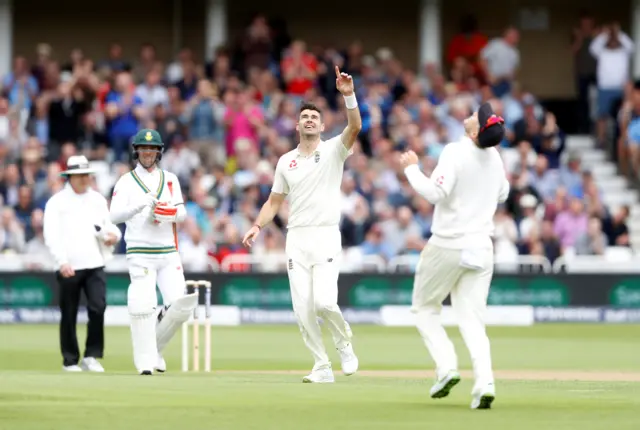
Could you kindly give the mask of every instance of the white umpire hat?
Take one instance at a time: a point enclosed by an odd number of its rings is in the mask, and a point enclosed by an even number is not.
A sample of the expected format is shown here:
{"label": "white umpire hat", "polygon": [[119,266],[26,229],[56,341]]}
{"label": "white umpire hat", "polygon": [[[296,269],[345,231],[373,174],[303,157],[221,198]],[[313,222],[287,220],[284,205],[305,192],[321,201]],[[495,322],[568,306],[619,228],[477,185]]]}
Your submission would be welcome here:
{"label": "white umpire hat", "polygon": [[92,174],[96,173],[96,170],[90,166],[90,164],[86,157],[82,155],[75,155],[69,157],[67,163],[67,169],[59,174],[65,176],[77,174]]}

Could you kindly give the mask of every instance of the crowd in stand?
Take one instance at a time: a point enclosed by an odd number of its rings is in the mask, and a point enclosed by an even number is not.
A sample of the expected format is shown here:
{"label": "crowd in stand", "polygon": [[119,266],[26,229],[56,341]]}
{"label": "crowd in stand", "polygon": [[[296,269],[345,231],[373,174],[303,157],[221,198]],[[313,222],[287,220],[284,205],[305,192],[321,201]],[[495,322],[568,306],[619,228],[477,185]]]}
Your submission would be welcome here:
{"label": "crowd in stand", "polygon": [[[42,236],[42,211],[48,198],[65,184],[59,174],[70,154],[85,153],[99,171],[94,186],[108,197],[117,178],[131,168],[129,139],[139,128],[157,128],[166,144],[161,166],[179,175],[189,217],[179,228],[180,248],[187,270],[206,270],[211,260],[229,270],[247,270],[247,263],[223,264],[230,255],[255,253],[261,261],[258,270],[280,270],[287,213],[286,205],[273,224],[264,229],[258,244],[250,251],[241,246],[241,238],[270,192],[276,160],[297,145],[296,124],[300,100],[310,99],[323,109],[326,138],[340,133],[346,122],[344,103],[335,88],[334,64],[354,76],[363,124],[356,153],[347,160],[343,184],[342,229],[347,267],[372,257],[387,263],[396,256],[418,254],[430,237],[433,207],[413,192],[400,169],[397,152],[409,147],[421,155],[422,169],[429,174],[446,144],[463,136],[462,120],[488,99],[507,124],[508,136],[500,147],[512,186],[511,194],[496,216],[495,250],[501,261],[515,261],[519,255],[539,255],[553,262],[569,247],[579,254],[602,254],[607,245],[629,246],[626,207],[612,213],[603,203],[591,173],[582,169],[579,153],[565,154],[566,137],[554,118],[517,80],[520,61],[518,30],[508,27],[502,36],[489,40],[469,17],[463,21],[461,31],[447,46],[445,64],[416,71],[405,68],[390,49],[366,46],[358,42],[337,48],[309,46],[259,15],[235,43],[216,50],[213,62],[198,63],[190,49],[184,48],[172,62],[157,58],[153,44],[145,44],[135,56],[113,43],[105,58],[87,58],[79,48],[67,55],[44,43],[38,46],[33,57],[16,56],[12,72],[2,78],[0,102],[0,247],[4,253],[46,254]],[[576,34],[576,55],[582,55],[594,31],[585,20]]]}

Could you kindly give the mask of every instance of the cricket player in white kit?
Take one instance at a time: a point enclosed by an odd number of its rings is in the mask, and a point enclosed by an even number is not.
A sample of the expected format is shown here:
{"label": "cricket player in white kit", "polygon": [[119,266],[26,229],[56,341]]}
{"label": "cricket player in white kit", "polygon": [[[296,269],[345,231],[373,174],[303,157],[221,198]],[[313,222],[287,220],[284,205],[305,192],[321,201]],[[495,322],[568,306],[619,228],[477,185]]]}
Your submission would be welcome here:
{"label": "cricket player in white kit", "polygon": [[[134,158],[139,160],[135,169],[121,177],[115,185],[110,208],[111,220],[114,224],[126,223],[125,240],[127,247],[126,253],[131,281],[127,300],[135,366],[141,375],[152,375],[154,371],[164,372],[167,367],[161,353],[169,341],[191,314],[197,305],[197,293],[185,295],[185,279],[178,247],[176,224],[187,218],[179,182],[176,176],[157,167],[157,163],[161,158],[164,145],[157,131],[143,128],[133,139]],[[157,301],[156,284],[161,292],[164,306],[156,316]]]}
{"label": "cricket player in white kit", "polygon": [[426,177],[419,169],[417,155],[410,151],[401,156],[405,174],[413,188],[435,206],[432,236],[421,254],[416,270],[411,310],[417,315],[417,328],[436,365],[437,380],[430,393],[433,398],[446,397],[451,389],[460,381],[456,352],[440,321],[441,305],[449,293],[460,331],[472,359],[475,381],[472,393],[471,409],[489,409],[495,397],[495,390],[489,341],[483,320],[493,273],[493,218],[498,204],[507,200],[509,185],[501,157],[495,146],[504,139],[504,120],[494,115],[490,104],[484,103],[478,111],[464,121],[466,135],[459,141],[446,145],[430,178]]}
{"label": "cricket player in white kit", "polygon": [[251,246],[264,226],[274,218],[287,195],[291,206],[287,228],[286,251],[288,262],[288,271],[293,307],[303,339],[315,361],[312,372],[303,378],[303,382],[314,383],[331,383],[335,381],[331,363],[323,343],[321,330],[316,317],[321,317],[331,333],[341,359],[342,370],[345,375],[352,375],[358,370],[358,360],[351,343],[352,333],[338,306],[338,281],[342,249],[341,236],[339,228],[340,217],[341,185],[345,161],[351,153],[362,123],[354,90],[353,78],[335,68],[337,89],[342,93],[347,109],[348,124],[340,136],[323,141],[320,137],[324,127],[319,109],[311,104],[303,103],[300,109],[299,121],[296,128],[300,135],[300,142],[297,148],[283,155],[277,163],[272,191],[268,200],[262,208],[253,226],[246,234],[243,240],[244,246]]}

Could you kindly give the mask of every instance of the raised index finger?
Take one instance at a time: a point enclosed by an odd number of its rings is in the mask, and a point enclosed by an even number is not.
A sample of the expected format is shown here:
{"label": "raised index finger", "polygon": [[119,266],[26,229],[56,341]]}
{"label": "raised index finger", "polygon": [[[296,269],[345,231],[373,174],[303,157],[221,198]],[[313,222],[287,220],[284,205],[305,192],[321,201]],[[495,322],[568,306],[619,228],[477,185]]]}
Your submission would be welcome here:
{"label": "raised index finger", "polygon": [[339,78],[341,77],[341,74],[338,66],[336,65],[335,64],[335,69],[336,77]]}

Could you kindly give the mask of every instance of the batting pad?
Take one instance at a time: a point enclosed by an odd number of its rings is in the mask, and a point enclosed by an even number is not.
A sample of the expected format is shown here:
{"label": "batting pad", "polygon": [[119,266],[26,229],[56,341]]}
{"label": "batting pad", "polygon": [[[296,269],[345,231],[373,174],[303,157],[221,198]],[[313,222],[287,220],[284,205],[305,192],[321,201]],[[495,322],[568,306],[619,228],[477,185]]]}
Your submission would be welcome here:
{"label": "batting pad", "polygon": [[130,324],[133,347],[134,364],[140,373],[145,370],[153,370],[157,360],[157,350],[154,330],[155,326],[154,316],[153,312],[146,314],[139,313],[135,314],[130,314]]}
{"label": "batting pad", "polygon": [[162,352],[170,340],[178,330],[191,316],[198,304],[198,292],[186,295],[176,300],[158,315],[158,322],[156,328],[156,339],[158,352]]}

